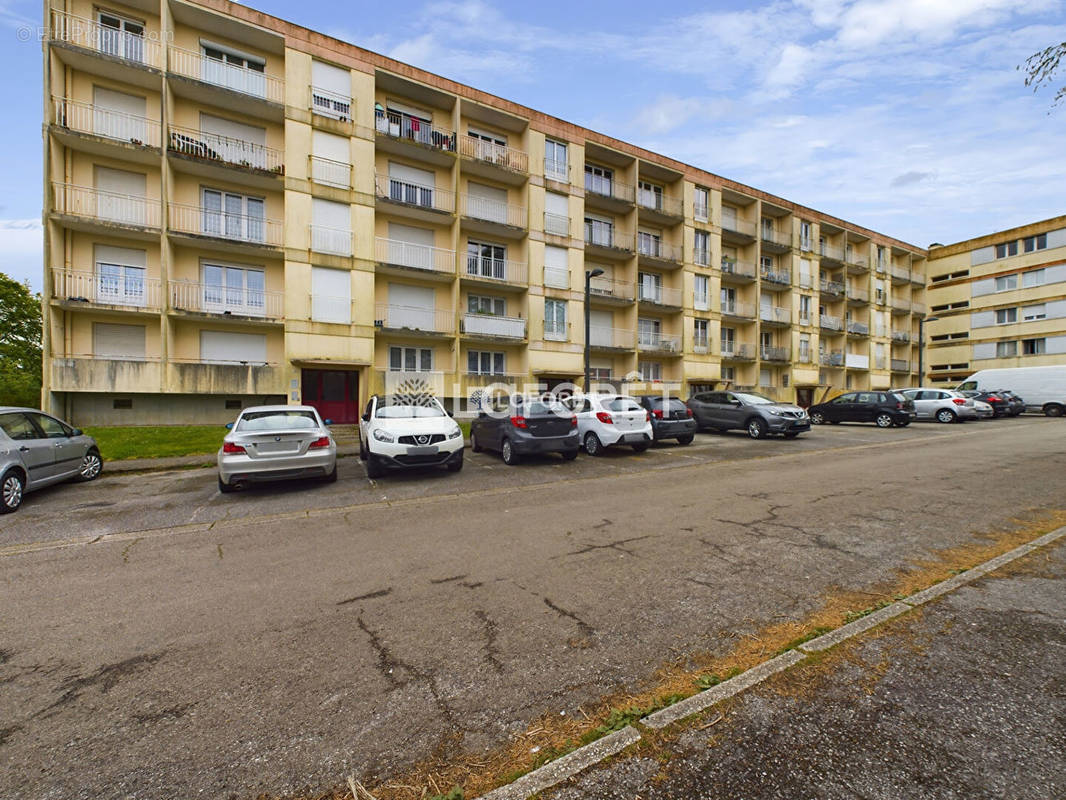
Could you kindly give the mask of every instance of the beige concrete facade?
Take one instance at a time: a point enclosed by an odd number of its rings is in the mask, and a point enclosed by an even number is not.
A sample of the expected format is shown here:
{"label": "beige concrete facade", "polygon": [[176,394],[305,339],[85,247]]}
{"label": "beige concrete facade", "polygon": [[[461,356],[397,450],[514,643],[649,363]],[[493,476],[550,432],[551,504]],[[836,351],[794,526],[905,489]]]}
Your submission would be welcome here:
{"label": "beige concrete facade", "polygon": [[828,391],[915,383],[919,318],[925,313],[926,253],[923,249],[223,0],[143,2],[98,7],[87,0],[55,0],[45,8],[51,36],[45,42],[45,334],[44,403],[84,424],[225,421],[240,407],[265,401],[312,402],[337,419],[352,419],[370,393],[384,390],[386,376],[417,371],[453,402],[489,382],[582,382],[585,272],[601,268],[591,290],[591,363],[596,381],[631,380],[633,390],[674,382],[682,394],[703,386],[751,387],[782,400],[815,401]]}
{"label": "beige concrete facade", "polygon": [[954,386],[979,369],[1066,364],[1066,216],[1062,216],[945,246],[931,246],[928,259],[930,319],[926,327],[927,377],[933,383]]}

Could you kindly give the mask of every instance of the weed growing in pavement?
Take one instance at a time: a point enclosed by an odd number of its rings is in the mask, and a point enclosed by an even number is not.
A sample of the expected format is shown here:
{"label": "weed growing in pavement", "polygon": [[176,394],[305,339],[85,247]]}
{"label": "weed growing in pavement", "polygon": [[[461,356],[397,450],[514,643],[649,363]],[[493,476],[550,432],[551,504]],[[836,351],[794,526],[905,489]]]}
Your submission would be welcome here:
{"label": "weed growing in pavement", "polygon": [[862,618],[890,605],[894,602],[900,600],[902,596],[897,596],[890,600],[886,600],[867,608],[860,610],[846,612],[844,616],[844,625]]}
{"label": "weed growing in pavement", "polygon": [[834,628],[827,626],[817,626],[807,633],[790,641],[783,647],[775,652],[775,657],[780,655],[818,637],[830,632]]}
{"label": "weed growing in pavement", "polygon": [[709,689],[744,672],[738,667],[734,667],[727,672],[725,677],[720,677],[716,674],[703,675],[698,677],[694,682],[697,688],[701,691]]}
{"label": "weed growing in pavement", "polygon": [[464,794],[462,788],[458,786],[455,786],[445,794],[435,794],[427,800],[464,800]]}

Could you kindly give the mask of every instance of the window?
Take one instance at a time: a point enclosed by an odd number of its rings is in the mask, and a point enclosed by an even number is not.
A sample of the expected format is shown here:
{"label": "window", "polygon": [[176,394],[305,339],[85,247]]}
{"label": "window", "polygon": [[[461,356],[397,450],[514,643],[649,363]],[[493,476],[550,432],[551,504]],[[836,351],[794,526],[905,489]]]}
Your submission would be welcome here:
{"label": "window", "polygon": [[266,335],[238,333],[228,331],[200,330],[200,358],[203,363],[254,365],[265,365],[267,361],[267,348]]}
{"label": "window", "polygon": [[1015,357],[1017,354],[1017,341],[1009,341],[1005,342],[996,342],[996,358],[1004,358]]}
{"label": "window", "polygon": [[317,130],[312,131],[311,179],[317,183],[347,189],[351,187],[351,159],[350,142],[348,138]]}
{"label": "window", "polygon": [[800,259],[799,278],[799,284],[801,288],[812,288],[811,263],[809,259]]}
{"label": "window", "polygon": [[737,297],[736,289],[729,287],[722,287],[720,291],[720,307],[722,312],[735,313]]}
{"label": "window", "polygon": [[657,346],[662,342],[661,331],[662,324],[661,320],[652,318],[638,318],[638,344],[645,346]]}
{"label": "window", "polygon": [[566,248],[551,246],[544,246],[544,275],[543,279],[545,287],[568,289],[570,276],[568,261],[568,252]]}
{"label": "window", "polygon": [[500,297],[473,295],[469,295],[468,300],[468,313],[499,316],[505,316],[506,310],[506,302],[504,298]]}
{"label": "window", "polygon": [[886,301],[886,293],[885,282],[881,279],[875,279],[875,301],[879,304],[884,304]]}
{"label": "window", "polygon": [[709,218],[709,189],[698,186],[694,188],[694,218],[698,221],[707,222]]}
{"label": "window", "polygon": [[614,222],[610,219],[597,217],[586,214],[584,221],[584,233],[585,243],[605,247],[613,247]]}
{"label": "window", "polygon": [[202,60],[201,77],[203,81],[244,93],[262,97],[266,97],[265,64],[261,59],[215,45],[203,45],[202,46]]}
{"label": "window", "polygon": [[349,70],[313,59],[311,79],[311,110],[315,113],[343,121],[351,121],[351,74]]}
{"label": "window", "polygon": [[557,341],[566,341],[568,337],[566,308],[567,304],[564,300],[546,299],[545,304],[544,335],[545,339]]}
{"label": "window", "polygon": [[759,372],[759,387],[773,387],[772,375],[772,371],[767,368],[761,368]]}
{"label": "window", "polygon": [[1034,338],[1032,339],[1026,339],[1022,340],[1022,351],[1023,355],[1037,355],[1046,353],[1046,338]]}
{"label": "window", "polygon": [[345,256],[352,256],[351,209],[350,204],[331,201],[315,197],[312,202],[311,249],[316,252]]}
{"label": "window", "polygon": [[204,311],[220,313],[233,313],[254,316],[265,316],[265,274],[263,270],[206,263],[202,266],[203,288],[202,302]]}
{"label": "window", "polygon": [[650,362],[642,361],[638,363],[638,370],[643,381],[662,381],[662,366],[660,362]]}
{"label": "window", "polygon": [[694,319],[693,342],[697,352],[707,352],[709,345],[709,321],[704,319]]}
{"label": "window", "polygon": [[995,245],[995,258],[999,259],[1017,255],[1018,253],[1018,243],[1016,240],[1009,242]]}
{"label": "window", "polygon": [[658,258],[663,255],[661,233],[642,230],[638,232],[637,242],[638,246],[638,252],[643,255]]}
{"label": "window", "polygon": [[505,356],[504,352],[469,351],[467,361],[467,372],[471,374],[492,375],[505,375]]}
{"label": "window", "polygon": [[545,176],[551,179],[566,182],[568,178],[567,144],[549,139],[545,139]]}
{"label": "window", "polygon": [[586,163],[585,168],[585,187],[586,191],[590,191],[601,195],[611,196],[613,185],[613,171],[607,168],[591,164]]}
{"label": "window", "polygon": [[1009,324],[1017,322],[1017,308],[997,309],[995,313],[996,324],[998,325]]}
{"label": "window", "polygon": [[655,273],[640,272],[638,275],[638,299],[645,300],[658,303],[662,301],[662,275]]}
{"label": "window", "polygon": [[1000,276],[995,278],[995,291],[999,292],[1012,290],[1018,287],[1018,274],[1012,274],[1014,275]]}
{"label": "window", "polygon": [[1041,234],[1036,236],[1026,238],[1023,240],[1024,252],[1027,253],[1047,248],[1047,234]]}
{"label": "window", "polygon": [[638,202],[642,207],[658,210],[662,210],[663,204],[663,187],[644,181],[640,181],[638,188]]}
{"label": "window", "polygon": [[1023,307],[1022,308],[1022,315],[1023,321],[1032,321],[1046,319],[1046,305],[1042,303]]}
{"label": "window", "polygon": [[1022,286],[1025,288],[1037,286],[1044,284],[1046,279],[1045,276],[1045,271],[1042,267],[1041,269],[1032,270],[1022,273]]}
{"label": "window", "polygon": [[709,310],[709,280],[708,276],[702,275],[694,275],[694,308],[698,310]]}
{"label": "window", "polygon": [[129,19],[123,18],[111,13],[99,12],[98,17],[98,49],[107,54],[134,61],[144,62],[144,50],[143,46],[145,31],[144,24]]}
{"label": "window", "polygon": [[882,246],[877,246],[877,268],[883,270],[885,267],[886,261],[885,252],[885,248]]}
{"label": "window", "polygon": [[202,232],[205,234],[246,241],[265,242],[265,225],[264,216],[265,202],[262,198],[252,197],[220,190],[204,189],[202,193]]}
{"label": "window", "polygon": [[433,370],[433,350],[429,348],[401,347],[394,346],[389,348],[389,370],[395,372],[405,371],[412,372],[427,372]]}
{"label": "window", "polygon": [[467,271],[468,275],[498,279],[506,279],[506,247],[499,245],[468,240],[467,251]]}
{"label": "window", "polygon": [[800,334],[799,338],[798,359],[800,363],[809,363],[811,360],[810,334]]}
{"label": "window", "polygon": [[144,306],[146,298],[145,293],[145,268],[118,264],[112,264],[98,261],[96,265],[96,302],[111,304],[133,306]]}
{"label": "window", "polygon": [[736,335],[735,329],[727,327],[722,327],[720,331],[721,341],[721,349],[723,355],[733,353],[735,349]]}
{"label": "window", "polygon": [[799,299],[800,303],[799,313],[800,315],[800,324],[810,324],[812,301],[811,297],[807,295],[801,295]]}
{"label": "window", "polygon": [[567,195],[550,192],[546,192],[545,197],[545,217],[544,226],[545,232],[554,235],[569,236],[569,199]]}
{"label": "window", "polygon": [[709,233],[705,231],[697,230],[694,233],[694,254],[693,258],[695,263],[702,266],[709,266],[709,256],[710,244]]}
{"label": "window", "polygon": [[804,251],[812,251],[812,224],[807,221],[801,221],[800,228],[800,237],[801,249]]}
{"label": "window", "polygon": [[721,369],[721,380],[731,383],[735,381],[735,368],[731,366],[723,366]]}

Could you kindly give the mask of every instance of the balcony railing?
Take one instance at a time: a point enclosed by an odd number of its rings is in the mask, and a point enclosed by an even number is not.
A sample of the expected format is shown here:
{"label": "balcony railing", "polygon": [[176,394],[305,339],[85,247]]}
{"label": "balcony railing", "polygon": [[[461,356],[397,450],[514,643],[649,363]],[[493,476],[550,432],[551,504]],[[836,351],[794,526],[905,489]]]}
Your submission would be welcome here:
{"label": "balcony railing", "polygon": [[849,368],[865,369],[869,369],[870,359],[869,355],[854,353],[845,353],[845,366]]}
{"label": "balcony railing", "polygon": [[682,294],[681,290],[675,288],[658,286],[650,286],[638,281],[638,298],[640,302],[650,303],[658,305],[674,307],[680,307],[682,303]]}
{"label": "balcony railing", "polygon": [[843,296],[844,294],[845,287],[844,283],[837,281],[822,279],[820,281],[820,289],[822,293],[838,296]]}
{"label": "balcony railing", "polygon": [[310,298],[311,302],[311,321],[340,324],[351,324],[353,316],[352,311],[352,300],[348,297],[343,297],[331,295],[321,295],[311,294]]}
{"label": "balcony railing", "polygon": [[828,330],[843,331],[843,318],[825,314],[821,314],[819,322],[821,327]]}
{"label": "balcony railing", "polygon": [[622,349],[632,349],[634,345],[634,330],[612,328],[592,325],[589,332],[589,341],[590,347],[599,348]]}
{"label": "balcony railing", "polygon": [[544,173],[546,178],[552,180],[566,183],[569,182],[568,164],[565,160],[561,160],[546,158],[544,165]]}
{"label": "balcony railing", "polygon": [[200,206],[171,203],[169,207],[169,223],[171,229],[184,233],[208,236],[231,241],[280,247],[283,243],[283,222],[254,215],[232,213],[217,209],[210,209]]}
{"label": "balcony railing", "polygon": [[693,353],[703,355],[710,354],[710,345],[708,340],[704,339],[694,339],[693,346]]}
{"label": "balcony railing", "polygon": [[284,305],[284,293],[237,287],[227,287],[220,284],[207,284],[179,281],[169,281],[170,307],[176,310],[205,313],[258,317],[276,319],[283,317]]}
{"label": "balcony railing", "polygon": [[791,322],[791,308],[779,307],[760,306],[760,320],[774,323],[787,324]]}
{"label": "balcony railing", "polygon": [[907,331],[891,331],[891,339],[897,343],[909,343],[911,339],[911,334]]}
{"label": "balcony railing", "polygon": [[721,272],[725,275],[730,275],[747,279],[754,279],[756,275],[756,269],[754,264],[752,263],[723,258],[721,262]]}
{"label": "balcony railing", "polygon": [[746,360],[755,360],[755,345],[747,344],[739,344],[733,341],[723,340],[721,346],[721,357],[725,359]]}
{"label": "balcony railing", "polygon": [[161,280],[140,277],[140,271],[118,271],[113,274],[69,271],[58,269],[52,269],[52,297],[57,300],[102,305],[115,305],[151,309],[161,309]]}
{"label": "balcony railing", "polygon": [[353,251],[353,236],[350,229],[341,229],[312,224],[310,224],[310,249],[314,252],[350,257]]}
{"label": "balcony railing", "polygon": [[568,289],[570,285],[570,270],[565,268],[545,266],[543,272],[543,279],[545,287],[564,289]]}
{"label": "balcony railing", "polygon": [[231,165],[268,171],[279,174],[284,172],[282,151],[236,138],[198,131],[193,129],[170,125],[169,130],[169,149],[174,152],[206,160],[219,162]]}
{"label": "balcony railing", "polygon": [[545,212],[544,217],[544,231],[549,234],[560,236],[569,236],[569,217]]}
{"label": "balcony railing", "polygon": [[94,135],[121,142],[154,147],[160,147],[160,122],[141,116],[129,114],[83,102],[53,96],[53,121],[57,126],[81,133]]}
{"label": "balcony railing", "polygon": [[[852,271],[858,270],[859,271],[868,270],[868,259],[863,256],[856,256],[849,251],[845,256],[844,260],[847,265],[852,268]],[[884,270],[879,268],[879,272]]]}
{"label": "balcony railing", "polygon": [[844,353],[841,351],[828,351],[819,353],[819,364],[825,366],[843,366],[844,362]]}
{"label": "balcony railing", "polygon": [[789,361],[790,356],[788,348],[773,346],[760,346],[760,359],[766,361],[785,362]]}
{"label": "balcony railing", "polygon": [[494,200],[466,194],[460,195],[462,214],[467,217],[513,227],[526,227],[526,207],[517,206]]}
{"label": "balcony railing", "polygon": [[892,278],[902,281],[909,282],[910,278],[910,271],[908,268],[894,265],[891,265],[890,272]]}
{"label": "balcony railing", "polygon": [[776,269],[764,266],[760,268],[760,275],[762,279],[767,282],[783,285],[788,285],[791,281],[790,275],[788,271]]}
{"label": "balcony railing", "polygon": [[375,128],[378,133],[395,139],[410,141],[429,148],[450,152],[456,152],[456,137],[454,132],[448,129],[435,126],[426,121],[402,112],[387,110],[377,110],[375,117]]}
{"label": "balcony railing", "polygon": [[795,359],[796,363],[803,364],[810,364],[813,360],[813,352],[809,349],[800,349]]}
{"label": "balcony railing", "polygon": [[910,372],[910,364],[909,360],[903,359],[891,359],[890,364],[891,371],[896,372]]}
{"label": "balcony railing", "polygon": [[740,301],[722,302],[721,307],[721,314],[729,316],[748,319],[754,319],[755,315],[755,308],[754,304]]}
{"label": "balcony railing", "polygon": [[102,54],[157,68],[161,67],[161,50],[157,35],[147,33],[137,34],[112,28],[93,20],[73,15],[56,9],[51,9],[51,39],[86,48]]}
{"label": "balcony railing", "polygon": [[472,372],[468,370],[464,375],[464,381],[468,387],[484,387],[493,384],[497,384],[518,385],[527,377],[526,373],[500,371],[488,372]]}
{"label": "balcony railing", "polygon": [[352,185],[352,167],[350,163],[338,161],[318,156],[311,155],[310,160],[310,176],[312,181],[316,183],[343,189],[350,189]]}
{"label": "balcony railing", "polygon": [[650,352],[679,353],[681,348],[680,336],[676,335],[644,331],[644,332],[638,330],[637,343],[638,350],[642,352]]}
{"label": "balcony railing", "polygon": [[634,244],[632,233],[620,231],[614,225],[596,220],[584,220],[584,240],[586,245],[603,247],[605,248],[632,251]]}
{"label": "balcony railing", "polygon": [[632,204],[635,200],[635,187],[604,176],[585,173],[585,191],[588,193]]}
{"label": "balcony railing", "polygon": [[387,329],[420,331],[430,333],[450,334],[454,332],[454,315],[453,311],[421,307],[387,304],[375,304],[375,324]]}
{"label": "balcony railing", "polygon": [[455,252],[451,250],[379,237],[375,241],[375,258],[379,263],[443,273],[455,273]]}
{"label": "balcony railing", "polygon": [[527,283],[527,263],[493,258],[467,253],[465,277],[521,284]]}
{"label": "balcony railing", "polygon": [[848,321],[846,324],[847,332],[851,334],[864,335],[869,335],[869,325],[865,323],[854,321]]}
{"label": "balcony railing", "polygon": [[89,218],[105,222],[157,228],[160,226],[160,201],[140,196],[127,195],[98,189],[57,182],[53,184],[54,206],[55,211],[60,214]]}
{"label": "balcony railing", "polygon": [[684,253],[680,247],[663,242],[661,239],[644,235],[638,233],[637,240],[637,250],[639,255],[652,259],[671,262],[681,262]]}
{"label": "balcony railing", "polygon": [[528,172],[528,156],[526,152],[515,148],[471,136],[459,137],[459,152],[461,156],[501,167],[510,171],[524,173]]}
{"label": "balcony railing", "polygon": [[551,320],[545,320],[543,330],[543,338],[547,341],[565,342],[569,340],[569,328],[568,324],[555,322]]}
{"label": "balcony railing", "polygon": [[838,261],[843,261],[843,250],[839,247],[824,243],[819,243],[818,249],[818,253],[821,257]]}
{"label": "balcony railing", "polygon": [[634,284],[630,281],[624,281],[600,276],[590,278],[589,289],[591,298],[605,298],[628,302],[634,300]]}
{"label": "balcony railing", "polygon": [[869,291],[865,289],[861,289],[852,287],[849,287],[847,294],[849,299],[859,301],[864,303],[869,301]]}
{"label": "balcony railing", "polygon": [[739,219],[737,217],[723,213],[722,218],[722,230],[741,234],[749,237],[754,238],[756,234],[756,227],[755,223]]}
{"label": "balcony railing", "polygon": [[377,196],[383,199],[413,207],[450,213],[455,211],[455,193],[451,191],[405,181],[385,175],[377,174],[375,180]]}
{"label": "balcony railing", "polygon": [[501,338],[524,339],[526,335],[526,321],[520,318],[470,313],[465,313],[462,318],[462,332],[469,335],[476,335]]}
{"label": "balcony railing", "polygon": [[650,190],[638,188],[636,196],[638,205],[642,208],[658,212],[662,214],[676,217],[682,215],[683,211],[681,201]]}
{"label": "balcony railing", "polygon": [[[760,237],[762,241],[786,247],[791,247],[791,233],[783,231],[779,231],[775,228],[764,225],[759,225]],[[810,249],[809,245],[806,249]]]}
{"label": "balcony railing", "polygon": [[708,267],[710,264],[710,250],[707,248],[694,248],[693,253],[693,263],[700,266]]}
{"label": "balcony railing", "polygon": [[893,309],[905,312],[909,312],[911,308],[911,303],[909,299],[892,297],[890,304]]}
{"label": "balcony railing", "polygon": [[195,80],[275,103],[284,103],[284,80],[277,76],[243,66],[228,63],[218,59],[212,58],[201,52],[187,50],[171,45],[168,49],[170,71]]}
{"label": "balcony railing", "polygon": [[352,110],[352,101],[350,96],[317,87],[310,86],[310,110],[315,113],[345,122],[349,122],[353,119]]}

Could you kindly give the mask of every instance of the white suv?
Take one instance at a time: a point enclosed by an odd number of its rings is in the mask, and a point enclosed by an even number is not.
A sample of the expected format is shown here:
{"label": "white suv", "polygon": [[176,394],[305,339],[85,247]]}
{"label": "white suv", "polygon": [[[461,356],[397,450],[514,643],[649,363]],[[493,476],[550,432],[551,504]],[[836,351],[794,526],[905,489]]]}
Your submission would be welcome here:
{"label": "white suv", "polygon": [[401,469],[431,466],[445,466],[449,471],[458,472],[463,467],[464,438],[458,425],[448,414],[438,400],[431,398],[417,405],[391,404],[378,396],[372,396],[369,401],[360,422],[360,458],[366,462],[368,478],[379,478],[390,468]]}
{"label": "white suv", "polygon": [[595,456],[602,455],[605,447],[621,444],[629,445],[637,452],[643,452],[648,448],[653,438],[650,412],[645,409],[634,398],[624,395],[591,393],[578,399],[575,407],[579,436],[586,453]]}

